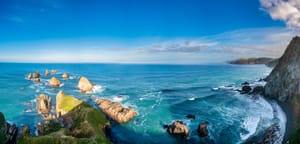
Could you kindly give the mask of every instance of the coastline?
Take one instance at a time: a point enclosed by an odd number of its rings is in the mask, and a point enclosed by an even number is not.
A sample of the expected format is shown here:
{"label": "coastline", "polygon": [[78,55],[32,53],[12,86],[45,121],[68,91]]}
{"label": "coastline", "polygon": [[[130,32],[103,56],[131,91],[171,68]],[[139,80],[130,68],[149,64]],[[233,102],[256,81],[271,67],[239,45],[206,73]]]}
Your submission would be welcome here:
{"label": "coastline", "polygon": [[281,101],[276,101],[277,103],[281,108],[284,112],[286,116],[286,128],[283,140],[284,144],[285,143],[288,141],[289,137],[289,136],[293,131],[296,126],[295,116],[294,115],[292,111],[292,109],[287,103],[279,102]]}

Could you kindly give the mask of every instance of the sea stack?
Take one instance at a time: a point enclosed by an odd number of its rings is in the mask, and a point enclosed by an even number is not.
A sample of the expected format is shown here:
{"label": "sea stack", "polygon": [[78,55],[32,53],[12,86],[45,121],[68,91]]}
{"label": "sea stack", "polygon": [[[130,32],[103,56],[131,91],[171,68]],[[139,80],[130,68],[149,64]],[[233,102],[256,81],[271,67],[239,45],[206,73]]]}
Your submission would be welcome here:
{"label": "sea stack", "polygon": [[49,76],[49,71],[47,69],[45,72],[45,76]]}
{"label": "sea stack", "polygon": [[36,107],[37,111],[39,114],[43,114],[48,115],[50,113],[51,109],[51,98],[48,96],[44,94],[42,94],[36,98]]}
{"label": "sea stack", "polygon": [[59,87],[61,83],[57,78],[53,77],[52,77],[49,82],[50,86],[55,87]]}
{"label": "sea stack", "polygon": [[176,121],[174,122],[170,125],[168,126],[167,131],[170,135],[172,135],[182,137],[187,137],[189,135],[189,131],[188,129],[182,121]]}
{"label": "sea stack", "polygon": [[[267,78],[266,77],[267,84],[265,85],[265,89],[264,91],[266,96],[270,98],[275,99],[288,105],[290,108],[292,112],[293,116],[295,120],[293,125],[298,125],[298,129],[299,128],[299,124],[295,123],[300,120],[299,118],[300,116],[300,37],[297,36],[293,38],[293,39],[288,46],[284,53],[280,58],[278,61],[278,63]],[[300,140],[299,134],[297,137],[299,138],[298,140]],[[300,141],[298,141],[295,143],[299,143]],[[293,128],[296,129],[296,127]],[[300,129],[297,130],[300,131]]]}
{"label": "sea stack", "polygon": [[88,92],[92,91],[93,86],[90,82],[86,77],[81,77],[78,84],[78,89],[82,92]]}
{"label": "sea stack", "polygon": [[69,78],[69,75],[67,73],[63,73],[62,78],[67,79]]}

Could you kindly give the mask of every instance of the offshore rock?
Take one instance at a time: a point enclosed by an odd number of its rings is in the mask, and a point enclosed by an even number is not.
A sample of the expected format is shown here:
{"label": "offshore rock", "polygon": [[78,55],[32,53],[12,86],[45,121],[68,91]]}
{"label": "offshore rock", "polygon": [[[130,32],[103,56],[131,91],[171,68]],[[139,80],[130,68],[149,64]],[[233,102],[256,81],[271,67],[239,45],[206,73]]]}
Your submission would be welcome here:
{"label": "offshore rock", "polygon": [[81,77],[78,83],[78,89],[82,92],[88,92],[92,91],[93,87],[93,86],[90,82],[86,77]]}
{"label": "offshore rock", "polygon": [[170,125],[168,126],[167,131],[170,135],[172,135],[182,137],[187,137],[189,135],[189,131],[187,127],[186,127],[182,121],[176,121],[174,122]]}
{"label": "offshore rock", "polygon": [[45,76],[49,76],[49,71],[47,69],[45,72]]}
{"label": "offshore rock", "polygon": [[118,102],[113,102],[109,100],[105,99],[99,99],[101,98],[95,100],[95,101],[101,110],[109,117],[115,121],[117,121],[119,123],[125,123],[127,122],[137,115],[137,114],[133,108],[125,108]]}
{"label": "offshore rock", "polygon": [[62,76],[62,78],[67,79],[69,78],[69,75],[66,73],[65,72]]}
{"label": "offshore rock", "polygon": [[57,78],[53,77],[52,77],[49,82],[50,86],[55,87],[59,87],[61,83]]}
{"label": "offshore rock", "polygon": [[50,113],[51,109],[51,98],[48,96],[44,94],[42,94],[36,98],[36,108],[38,113],[41,114],[48,115]]}
{"label": "offshore rock", "polygon": [[208,127],[208,122],[201,122],[198,126],[198,127],[197,131],[199,136],[201,137],[205,137],[208,136],[208,132],[207,125]]}

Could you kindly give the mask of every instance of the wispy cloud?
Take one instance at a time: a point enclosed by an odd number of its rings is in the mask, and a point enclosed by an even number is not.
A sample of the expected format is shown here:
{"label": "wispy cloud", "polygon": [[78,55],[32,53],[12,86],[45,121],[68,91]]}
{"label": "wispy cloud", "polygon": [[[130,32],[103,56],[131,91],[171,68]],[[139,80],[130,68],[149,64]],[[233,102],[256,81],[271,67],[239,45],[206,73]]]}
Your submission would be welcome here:
{"label": "wispy cloud", "polygon": [[267,12],[271,17],[272,19],[276,20],[280,20],[285,22],[288,27],[295,28],[300,28],[300,1],[298,0],[260,0],[261,5],[263,10]]}

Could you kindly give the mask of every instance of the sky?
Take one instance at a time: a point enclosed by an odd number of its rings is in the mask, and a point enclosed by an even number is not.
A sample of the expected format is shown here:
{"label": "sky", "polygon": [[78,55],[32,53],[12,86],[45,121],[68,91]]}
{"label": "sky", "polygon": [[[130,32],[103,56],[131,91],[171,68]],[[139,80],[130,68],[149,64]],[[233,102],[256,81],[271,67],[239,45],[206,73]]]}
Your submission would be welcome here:
{"label": "sky", "polygon": [[0,62],[38,62],[111,63],[148,63],[171,64],[196,64],[221,63],[233,59],[243,57],[277,57],[281,56],[290,40],[299,33],[300,25],[300,0],[214,0],[210,1],[204,0],[89,0],[0,0]]}

